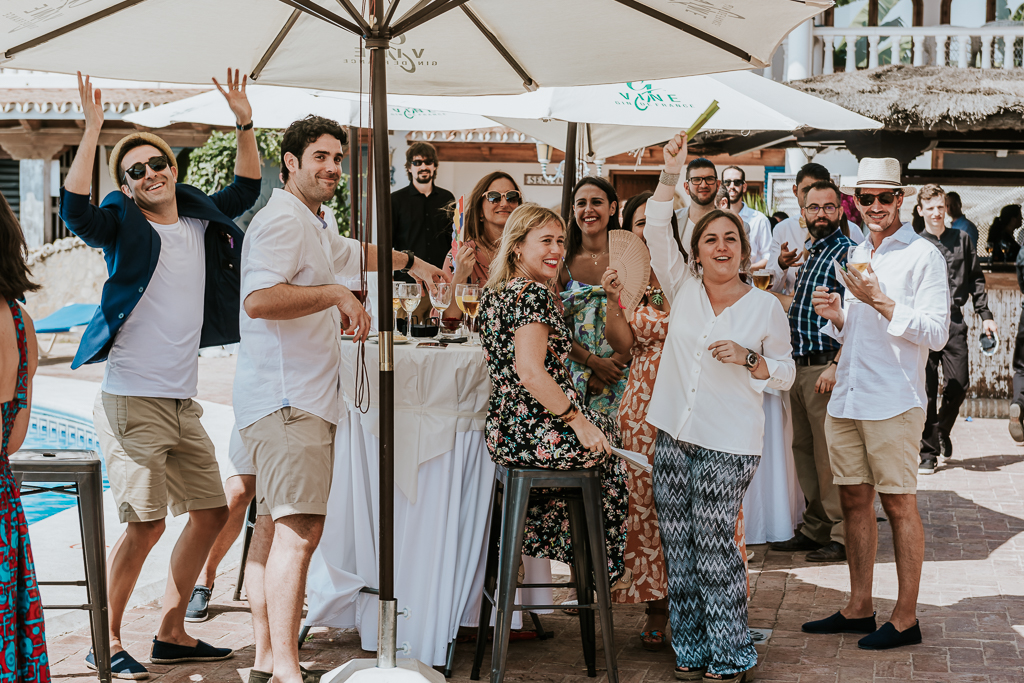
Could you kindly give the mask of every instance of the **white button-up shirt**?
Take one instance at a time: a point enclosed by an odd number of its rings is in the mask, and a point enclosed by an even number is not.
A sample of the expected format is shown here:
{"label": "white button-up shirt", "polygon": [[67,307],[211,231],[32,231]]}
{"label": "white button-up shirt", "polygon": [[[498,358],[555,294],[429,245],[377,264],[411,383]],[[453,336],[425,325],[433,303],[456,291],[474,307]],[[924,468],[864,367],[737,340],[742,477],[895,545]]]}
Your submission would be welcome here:
{"label": "white button-up shirt", "polygon": [[243,244],[241,265],[240,320],[241,341],[233,391],[233,403],[237,427],[243,428],[286,406],[299,408],[336,425],[343,415],[339,385],[341,329],[340,312],[335,305],[313,314],[290,320],[252,319],[245,312],[244,301],[250,293],[284,283],[299,286],[335,285],[338,277],[359,277],[361,246],[358,241],[341,237],[332,213],[328,210],[323,220],[311,212],[297,197],[284,189],[275,189],[267,205],[256,214],[249,226]]}
{"label": "white button-up shirt", "polygon": [[[771,239],[771,245],[766,268],[773,271],[775,275],[772,291],[788,294],[792,294],[795,288],[799,267],[791,267],[783,271],[778,263],[782,243],[788,243],[788,250],[797,250],[801,256],[800,261],[806,260],[806,255],[801,253],[807,250],[810,237],[808,229],[800,225],[800,215],[793,217],[787,218],[776,225]],[[860,245],[864,240],[864,235],[861,229],[854,223],[848,222],[850,239]]]}
{"label": "white button-up shirt", "polygon": [[[790,388],[795,376],[795,366],[791,356],[790,330],[787,316],[779,301],[771,294],[754,288],[716,317],[701,280],[693,276],[677,247],[670,230],[671,203],[650,200],[646,209],[647,222],[644,234],[651,252],[651,264],[672,307],[669,319],[669,328],[647,416],[648,422],[676,439],[713,450],[742,455],[761,455],[763,448],[764,418],[761,393],[767,388],[782,390]],[[716,361],[707,347],[718,340],[730,340],[759,353],[769,372],[769,379],[758,380],[743,366]]]}
{"label": "white button-up shirt", "polygon": [[747,227],[748,237],[751,248],[751,254],[750,259],[751,263],[756,263],[769,256],[772,239],[772,233],[770,221],[764,214],[742,203],[739,215],[744,221]]}
{"label": "white button-up shirt", "polygon": [[[894,234],[884,238],[869,260],[883,292],[895,302],[892,319],[887,321],[874,307],[857,300],[847,289],[843,305],[844,323],[840,331],[830,321],[821,330],[843,343],[843,351],[837,368],[836,381],[828,406],[828,413],[834,417],[861,420],[881,420],[891,418],[915,407],[926,408],[925,368],[930,350],[941,350],[947,342],[950,319],[950,299],[944,258],[930,242],[916,234],[910,224],[904,224]],[[869,238],[857,247],[857,253],[869,255],[873,246]]]}

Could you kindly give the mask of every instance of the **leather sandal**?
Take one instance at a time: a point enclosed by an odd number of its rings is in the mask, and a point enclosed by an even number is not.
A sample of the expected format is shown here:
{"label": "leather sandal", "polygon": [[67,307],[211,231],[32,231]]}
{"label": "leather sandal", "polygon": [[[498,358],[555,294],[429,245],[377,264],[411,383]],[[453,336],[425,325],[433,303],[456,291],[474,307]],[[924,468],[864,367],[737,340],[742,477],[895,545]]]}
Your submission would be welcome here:
{"label": "leather sandal", "polygon": [[[667,639],[664,630],[645,630],[640,633],[642,647],[646,650],[654,652],[662,650],[665,646]],[[669,615],[667,607],[653,606],[653,603],[647,603],[645,611],[645,615]]]}
{"label": "leather sandal", "polygon": [[680,667],[676,666],[674,670],[674,675],[677,680],[690,681],[701,681],[707,669],[702,668],[684,667]]}
{"label": "leather sandal", "polygon": [[728,675],[705,673],[703,677],[703,681],[707,681],[731,683],[745,683],[755,680],[755,669],[752,668],[745,671],[734,674]]}

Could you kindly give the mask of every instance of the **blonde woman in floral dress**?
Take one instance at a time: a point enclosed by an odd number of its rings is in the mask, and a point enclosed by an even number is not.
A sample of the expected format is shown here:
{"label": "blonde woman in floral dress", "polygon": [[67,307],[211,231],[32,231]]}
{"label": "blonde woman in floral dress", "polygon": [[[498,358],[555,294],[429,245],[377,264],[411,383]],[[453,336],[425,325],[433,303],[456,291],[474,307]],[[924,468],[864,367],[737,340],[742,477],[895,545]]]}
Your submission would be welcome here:
{"label": "blonde woman in floral dress", "polygon": [[[669,305],[652,270],[645,295],[627,324],[621,310],[612,305],[622,287],[609,284],[616,271],[608,269],[601,285],[617,290],[615,295],[609,294],[609,313],[606,334],[612,349],[618,353],[632,355],[629,378],[621,399],[617,416],[623,448],[643,454],[653,463],[657,430],[645,420],[668,328]],[[627,462],[629,473],[629,505],[626,546],[624,559],[634,578],[629,586],[612,594],[613,603],[647,603],[647,622],[641,634],[643,648],[653,651],[661,650],[666,642],[665,628],[668,620],[667,579],[653,495],[651,474]],[[645,207],[653,192],[644,192],[633,197],[625,204],[621,224],[642,239],[645,222]],[[745,558],[746,552],[743,529],[743,514],[741,508],[736,529],[736,540]],[[677,224],[673,216],[672,227],[682,251]]]}

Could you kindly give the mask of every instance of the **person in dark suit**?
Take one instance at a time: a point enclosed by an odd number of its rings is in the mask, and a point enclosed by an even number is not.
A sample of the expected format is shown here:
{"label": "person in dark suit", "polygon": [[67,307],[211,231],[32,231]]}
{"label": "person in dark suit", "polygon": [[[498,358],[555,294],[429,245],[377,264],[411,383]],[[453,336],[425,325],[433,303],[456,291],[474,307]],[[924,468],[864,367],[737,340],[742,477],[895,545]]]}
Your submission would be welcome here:
{"label": "person in dark suit", "polygon": [[[178,182],[178,168],[171,148],[160,137],[136,131],[115,144],[109,159],[110,176],[119,190],[108,195],[98,207],[89,203],[92,172],[103,119],[102,94],[78,74],[86,130],[61,192],[60,215],[70,230],[89,245],[103,250],[108,272],[99,309],[84,334],[72,366],[107,361],[103,383],[93,413],[120,519],[128,528],[110,551],[108,593],[113,677],[132,679],[146,678],[149,672],[121,646],[121,623],[126,605],[146,558],[163,533],[168,506],[174,515],[189,513],[189,521],[178,540],[171,561],[159,628],[153,642],[151,661],[158,664],[228,659],[233,650],[213,647],[186,634],[183,621],[195,580],[228,512],[213,444],[199,421],[203,409],[196,403],[199,348],[239,341],[239,268],[243,234],[231,220],[248,210],[259,196],[261,170],[244,78],[229,70],[226,89],[214,80],[236,117],[238,144],[234,182],[212,196]],[[91,650],[85,663],[96,668]]]}

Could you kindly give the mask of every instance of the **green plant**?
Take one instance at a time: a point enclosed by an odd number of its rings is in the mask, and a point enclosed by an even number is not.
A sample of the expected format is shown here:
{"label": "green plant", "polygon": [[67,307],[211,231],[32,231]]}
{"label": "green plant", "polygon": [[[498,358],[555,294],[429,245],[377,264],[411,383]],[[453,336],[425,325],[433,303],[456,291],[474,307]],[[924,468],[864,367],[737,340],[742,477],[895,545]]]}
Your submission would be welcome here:
{"label": "green plant", "polygon": [[748,192],[743,196],[743,201],[745,205],[755,210],[765,214],[768,214],[766,201],[763,193],[757,192]]}
{"label": "green plant", "polygon": [[[229,184],[233,178],[237,143],[235,133],[225,133],[214,131],[204,145],[193,150],[190,155],[185,182],[209,194],[219,191]],[[337,221],[340,234],[348,236],[350,232],[350,217],[348,183],[348,176],[343,174],[337,187],[334,197],[323,205],[332,211]],[[256,129],[255,133],[261,161],[272,166],[278,166],[280,162],[282,131],[270,129]]]}

